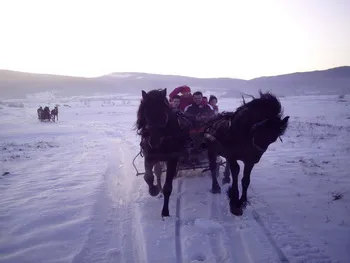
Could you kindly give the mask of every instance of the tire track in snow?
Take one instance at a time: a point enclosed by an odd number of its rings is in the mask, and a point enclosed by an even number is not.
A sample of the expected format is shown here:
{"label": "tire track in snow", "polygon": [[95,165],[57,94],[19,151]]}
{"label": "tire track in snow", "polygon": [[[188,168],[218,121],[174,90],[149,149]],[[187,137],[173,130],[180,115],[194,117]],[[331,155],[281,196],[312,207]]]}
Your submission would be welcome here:
{"label": "tire track in snow", "polygon": [[181,222],[182,242],[183,247],[182,256],[184,262],[191,262],[191,260],[226,263],[233,262],[251,263],[257,260],[264,259],[258,262],[276,262],[267,259],[263,256],[259,256],[263,253],[255,255],[251,254],[252,250],[249,244],[260,248],[260,242],[253,242],[256,240],[251,240],[247,243],[243,237],[239,228],[241,224],[239,219],[228,212],[228,201],[225,194],[212,194],[206,186],[211,184],[211,180],[207,176],[203,177],[195,176],[194,177],[185,179],[185,190],[183,191],[181,203],[186,204],[177,207],[180,212],[179,217]]}
{"label": "tire track in snow", "polygon": [[[182,202],[181,197],[182,191],[180,181],[176,179],[173,183],[173,189],[169,204],[170,217],[163,220],[160,213],[162,208],[164,196],[161,194],[155,198],[149,195],[147,185],[141,176],[135,177],[133,169],[131,174],[135,179],[135,184],[138,189],[134,188],[134,192],[132,209],[133,213],[133,231],[136,237],[135,241],[135,261],[131,262],[163,262],[176,263],[182,259],[182,246],[181,241],[182,237],[181,228],[181,219],[180,221]],[[135,154],[139,151],[139,144],[131,139],[125,138],[126,142]],[[136,159],[136,167],[143,167],[143,158]],[[164,185],[165,177],[165,173],[163,173],[162,182]],[[128,162],[132,162],[133,156]],[[130,165],[131,169],[134,168]]]}
{"label": "tire track in snow", "polygon": [[[212,253],[213,251],[214,257],[215,255],[216,262],[223,262],[221,263],[230,262],[233,258],[233,254],[232,256],[231,250],[228,243],[229,239],[225,234],[226,230],[223,224],[223,230],[219,233],[213,233],[211,239]],[[218,209],[220,199],[220,195],[212,195],[211,202],[211,214],[210,216],[212,220],[217,220],[221,218],[220,212],[221,213],[220,209]]]}
{"label": "tire track in snow", "polygon": [[[143,260],[142,259],[147,261],[145,262],[148,262],[147,258],[148,258],[146,245],[145,245],[146,240],[147,240],[144,233],[141,222],[142,215],[139,210],[139,208],[135,207],[134,212],[133,220],[133,224],[135,227],[134,231],[138,241],[135,245],[135,256],[137,260],[134,262],[140,262]],[[141,242],[144,241],[145,241],[145,242]]]}
{"label": "tire track in snow", "polygon": [[179,241],[181,245],[181,255],[178,256],[179,262],[197,262],[201,261],[212,262],[213,256],[211,252],[210,237],[210,233],[212,229],[207,229],[207,223],[210,212],[210,201],[208,193],[203,192],[202,187],[198,188],[197,186],[202,184],[204,178],[197,176],[186,176],[175,180],[183,180],[180,196],[181,200],[178,207],[180,224],[179,226],[181,235],[181,239]]}
{"label": "tire track in snow", "polygon": [[323,251],[310,243],[301,235],[294,231],[292,226],[285,223],[279,218],[275,212],[273,212],[265,200],[255,192],[253,188],[251,188],[252,194],[253,192],[256,198],[256,204],[251,204],[250,206],[252,216],[259,226],[262,233],[266,236],[270,243],[275,249],[275,250],[278,255],[281,262],[290,262],[289,258],[294,262],[313,262],[322,263],[337,262],[331,260]]}
{"label": "tire track in snow", "polygon": [[177,263],[182,263],[182,256],[181,237],[181,198],[182,186],[183,180],[180,178],[178,178],[177,183],[178,181],[177,187],[177,191],[176,208],[176,213],[175,232],[175,249],[176,253]]}
{"label": "tire track in snow", "polygon": [[[226,193],[228,186],[222,187],[222,195],[215,195],[211,194],[211,210],[210,218],[217,221],[222,225],[222,229],[213,235],[211,239],[211,243],[216,262],[245,262],[249,263],[256,262],[280,262],[281,257],[277,257],[275,248],[267,241],[265,236],[261,237],[262,233],[259,235],[257,227],[259,227],[252,217],[246,213],[241,217],[237,217],[232,215],[229,210],[229,201],[226,195]],[[285,263],[289,261],[281,261]]]}
{"label": "tire track in snow", "polygon": [[[144,197],[142,193],[145,189],[144,180],[139,181],[137,177],[130,177],[135,174],[133,168],[130,164],[134,157],[131,153],[131,149],[137,148],[138,145],[134,145],[136,144],[128,138],[123,139],[124,147],[124,151],[121,152],[124,162],[124,166],[123,164],[125,178],[123,184],[125,185],[120,185],[118,191],[124,190],[124,194],[129,194],[129,200],[128,205],[130,213],[131,214],[128,220],[123,223],[130,226],[124,231],[127,235],[123,236],[124,241],[123,244],[124,244],[123,249],[128,250],[132,253],[132,257],[126,258],[124,262],[148,262],[149,255],[148,250],[147,234],[144,229],[145,227],[143,223],[142,223],[145,216],[140,206],[140,200]],[[129,238],[131,234],[132,238]],[[133,178],[131,180],[128,178]],[[128,182],[124,182],[127,180]],[[125,188],[122,186],[126,186]]]}
{"label": "tire track in snow", "polygon": [[266,202],[259,197],[260,208],[256,208],[250,205],[245,211],[242,217],[233,216],[229,211],[228,199],[222,194],[220,195],[212,195],[211,212],[211,219],[219,221],[223,227],[223,231],[211,237],[211,242],[213,253],[217,262],[282,262],[286,263],[291,262],[310,262],[325,263],[334,262],[319,249],[311,244],[301,236],[292,230],[291,226],[285,224],[269,207]]}
{"label": "tire track in snow", "polygon": [[[263,221],[257,222],[257,211],[249,211],[250,206],[245,210],[245,214],[241,217],[233,216],[229,211],[229,206],[224,187],[222,195],[215,195],[209,192],[203,192],[203,187],[197,185],[205,185],[211,182],[205,177],[184,178],[175,179],[177,192],[175,210],[176,210],[175,233],[175,245],[176,262],[207,261],[220,262],[224,263],[233,262],[251,263],[256,262],[289,262],[288,258],[275,240],[272,232],[266,227],[262,227]],[[330,262],[321,257],[313,257],[309,260],[320,262]],[[297,262],[306,262],[302,259],[299,261],[298,255],[294,255],[293,259],[297,256]],[[198,231],[198,227],[204,229]],[[208,203],[203,199],[208,199]],[[315,253],[320,250],[314,250]]]}
{"label": "tire track in snow", "polygon": [[[133,195],[133,193],[138,193],[137,184],[135,184],[135,178],[130,178],[131,172],[132,167],[128,164],[132,158],[132,155],[130,151],[126,141],[119,144],[120,145],[119,150],[121,157],[122,164],[121,165],[123,173],[118,176],[118,180],[117,185],[109,185],[111,189],[110,193],[115,197],[117,196],[116,192],[117,190],[124,200],[123,205],[123,218],[121,221],[121,225],[122,232],[121,239],[123,255],[122,262],[135,262],[136,260],[135,252],[137,243],[137,237],[134,231],[133,216],[133,208],[132,204],[134,200],[136,200],[138,196]],[[115,203],[122,200],[114,199]],[[118,188],[114,186],[119,186]]]}
{"label": "tire track in snow", "polygon": [[238,231],[235,231],[237,221],[236,217],[230,215],[228,211],[228,199],[225,200],[225,190],[223,194],[217,195],[212,194],[211,201],[211,220],[218,220],[222,226],[221,231],[215,234],[214,238],[211,239],[212,249],[213,247],[213,253],[216,258],[216,262],[247,262],[251,263],[254,262],[250,256],[250,252],[248,248],[244,243]]}
{"label": "tire track in snow", "polygon": [[275,250],[279,258],[280,262],[289,263],[289,261],[283,252],[277,245],[275,241],[272,236],[271,232],[266,228],[258,213],[253,209],[252,212],[253,217],[262,229],[264,233],[268,239],[270,243]]}
{"label": "tire track in snow", "polygon": [[129,202],[129,196],[120,192],[117,193],[118,186],[124,178],[126,172],[124,151],[119,142],[112,142],[110,147],[110,153],[115,153],[117,148],[119,159],[119,163],[114,160],[116,154],[111,154],[109,160],[107,169],[104,174],[104,180],[97,194],[97,200],[94,207],[90,225],[90,231],[82,248],[74,257],[72,262],[111,262],[115,261],[120,262],[134,262],[134,246],[131,221],[131,214]]}

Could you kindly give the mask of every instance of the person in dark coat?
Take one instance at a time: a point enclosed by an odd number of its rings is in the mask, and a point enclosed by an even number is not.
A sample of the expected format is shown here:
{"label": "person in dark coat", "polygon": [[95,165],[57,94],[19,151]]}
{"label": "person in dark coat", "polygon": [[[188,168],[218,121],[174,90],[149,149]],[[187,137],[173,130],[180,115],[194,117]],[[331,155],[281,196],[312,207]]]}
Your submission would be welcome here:
{"label": "person in dark coat", "polygon": [[[204,126],[205,121],[209,119],[214,116],[214,112],[208,104],[203,105],[203,94],[198,91],[193,94],[193,103],[185,108],[185,115],[192,123],[192,127],[193,129],[189,132],[193,142],[194,148],[193,148],[195,152],[201,152],[201,147],[203,143],[204,138],[202,134],[202,130]],[[197,162],[200,160],[197,158],[195,158],[195,162]]]}
{"label": "person in dark coat", "polygon": [[204,121],[214,115],[214,112],[209,105],[205,104],[203,104],[203,96],[202,92],[198,91],[193,94],[193,103],[189,105],[185,108],[185,114],[192,122],[196,128],[202,126]]}

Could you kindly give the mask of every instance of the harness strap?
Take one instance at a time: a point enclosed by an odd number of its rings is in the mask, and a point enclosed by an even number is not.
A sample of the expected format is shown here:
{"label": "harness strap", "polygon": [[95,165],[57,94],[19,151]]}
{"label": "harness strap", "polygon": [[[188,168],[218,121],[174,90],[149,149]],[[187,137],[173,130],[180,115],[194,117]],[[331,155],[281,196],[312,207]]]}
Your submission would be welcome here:
{"label": "harness strap", "polygon": [[253,146],[259,151],[263,153],[264,152],[268,149],[267,148],[265,149],[259,146],[255,143],[255,136],[253,136],[252,141]]}

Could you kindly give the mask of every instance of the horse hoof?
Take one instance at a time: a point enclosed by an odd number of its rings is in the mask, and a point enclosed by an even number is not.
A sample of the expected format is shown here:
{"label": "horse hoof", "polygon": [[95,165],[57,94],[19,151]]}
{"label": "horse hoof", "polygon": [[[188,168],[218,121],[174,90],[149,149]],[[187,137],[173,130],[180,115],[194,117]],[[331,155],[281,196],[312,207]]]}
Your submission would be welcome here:
{"label": "horse hoof", "polygon": [[248,202],[245,201],[241,202],[240,206],[243,210],[246,209],[247,205],[247,203]]}
{"label": "horse hoof", "polygon": [[222,184],[226,184],[230,183],[230,178],[228,177],[224,177],[222,180]]}
{"label": "horse hoof", "polygon": [[162,217],[164,221],[164,218],[169,217],[170,217],[169,211],[162,211]]}
{"label": "horse hoof", "polygon": [[230,207],[230,211],[233,215],[238,216],[242,216],[243,214],[243,209],[240,207]]}
{"label": "horse hoof", "polygon": [[152,196],[156,196],[160,193],[160,189],[158,187],[154,186],[152,187],[150,187],[149,190],[149,194]]}
{"label": "horse hoof", "polygon": [[220,194],[221,192],[221,188],[219,187],[215,187],[217,188],[212,188],[211,191],[213,194]]}

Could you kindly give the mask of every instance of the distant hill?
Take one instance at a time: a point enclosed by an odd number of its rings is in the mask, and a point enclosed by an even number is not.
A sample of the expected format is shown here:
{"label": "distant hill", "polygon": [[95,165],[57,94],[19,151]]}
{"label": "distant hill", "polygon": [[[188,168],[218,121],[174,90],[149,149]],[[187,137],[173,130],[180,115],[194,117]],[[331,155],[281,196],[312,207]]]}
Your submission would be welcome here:
{"label": "distant hill", "polygon": [[350,66],[345,66],[324,70],[305,72],[300,72],[275,76],[261,77],[249,80],[226,78],[198,78],[182,76],[152,74],[131,72],[113,73],[99,77],[93,78],[88,78],[41,74],[28,73],[5,70],[0,70],[0,98],[22,98],[29,94],[47,91],[55,91],[57,96],[88,95],[96,93],[125,93],[138,94],[141,89],[148,90],[162,88],[168,88],[169,92],[176,87],[185,84],[191,86],[192,90],[199,90],[232,97],[238,97],[242,93],[255,94],[260,89],[264,91],[271,91],[280,96],[300,95],[311,94],[333,94],[337,95],[350,93]]}
{"label": "distant hill", "polygon": [[327,95],[350,94],[350,66],[344,66],[342,67],[333,68],[326,70],[322,70],[306,72],[301,72],[281,75],[270,77],[262,77],[249,80],[249,84],[253,87],[267,89],[270,87],[275,92],[287,95],[312,94],[323,94]]}

